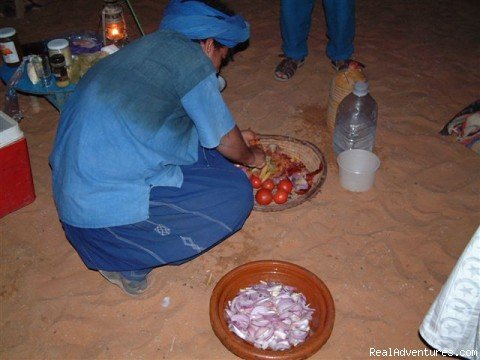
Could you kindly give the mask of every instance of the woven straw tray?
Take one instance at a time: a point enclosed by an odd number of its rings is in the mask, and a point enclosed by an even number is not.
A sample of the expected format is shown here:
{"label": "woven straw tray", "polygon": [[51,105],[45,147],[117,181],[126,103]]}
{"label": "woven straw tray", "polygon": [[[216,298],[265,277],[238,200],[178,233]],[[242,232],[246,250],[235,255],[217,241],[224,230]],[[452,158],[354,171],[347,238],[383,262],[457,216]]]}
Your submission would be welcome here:
{"label": "woven straw tray", "polygon": [[321,171],[314,177],[312,185],[308,192],[302,195],[298,195],[293,193],[286,203],[282,204],[277,204],[273,202],[268,205],[259,205],[255,201],[254,210],[266,212],[280,211],[297,206],[316,195],[320,190],[326,178],[327,172],[327,164],[324,155],[317,146],[309,142],[286,136],[274,135],[260,135],[260,145],[267,147],[272,144],[278,145],[280,151],[294,159],[298,159],[305,165],[309,172],[313,172],[321,168]]}

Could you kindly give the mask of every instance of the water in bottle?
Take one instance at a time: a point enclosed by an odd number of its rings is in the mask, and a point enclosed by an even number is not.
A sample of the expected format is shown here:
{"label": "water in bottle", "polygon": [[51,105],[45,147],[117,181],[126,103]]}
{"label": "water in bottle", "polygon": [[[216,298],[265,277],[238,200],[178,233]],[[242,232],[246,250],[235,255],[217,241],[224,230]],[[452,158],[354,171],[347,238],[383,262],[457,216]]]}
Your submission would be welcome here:
{"label": "water in bottle", "polygon": [[353,92],[343,99],[338,107],[335,125],[333,141],[333,146],[334,150],[337,155],[343,151],[351,149],[360,149],[372,151],[374,146],[377,120],[377,105],[374,99],[369,93],[368,82],[359,81],[354,84]]}

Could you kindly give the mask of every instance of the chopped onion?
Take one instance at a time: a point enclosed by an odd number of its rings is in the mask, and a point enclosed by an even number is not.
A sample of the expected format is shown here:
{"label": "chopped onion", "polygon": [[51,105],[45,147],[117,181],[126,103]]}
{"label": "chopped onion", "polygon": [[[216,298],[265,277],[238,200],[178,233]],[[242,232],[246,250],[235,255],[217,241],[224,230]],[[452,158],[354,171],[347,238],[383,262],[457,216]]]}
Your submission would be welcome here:
{"label": "chopped onion", "polygon": [[261,349],[286,350],[305,341],[310,332],[309,324],[314,310],[309,307],[303,294],[295,291],[295,288],[278,283],[261,281],[259,284],[240,290],[239,294],[229,302],[225,312],[226,318],[229,325],[229,329],[241,338]]}
{"label": "chopped onion", "polygon": [[292,183],[293,187],[295,191],[307,190],[309,187],[308,181],[306,179],[306,172],[296,172],[290,176],[290,179]]}

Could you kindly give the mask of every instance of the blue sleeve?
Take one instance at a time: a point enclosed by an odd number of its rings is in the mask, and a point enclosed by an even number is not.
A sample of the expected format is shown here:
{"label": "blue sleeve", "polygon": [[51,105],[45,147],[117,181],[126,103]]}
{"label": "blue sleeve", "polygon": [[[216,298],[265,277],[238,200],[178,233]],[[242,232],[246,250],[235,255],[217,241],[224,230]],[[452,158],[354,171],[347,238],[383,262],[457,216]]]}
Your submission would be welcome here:
{"label": "blue sleeve", "polygon": [[200,144],[206,148],[214,148],[218,146],[221,138],[234,128],[235,122],[219,91],[217,78],[215,74],[211,74],[181,98],[181,102],[185,110],[194,123],[198,132]]}

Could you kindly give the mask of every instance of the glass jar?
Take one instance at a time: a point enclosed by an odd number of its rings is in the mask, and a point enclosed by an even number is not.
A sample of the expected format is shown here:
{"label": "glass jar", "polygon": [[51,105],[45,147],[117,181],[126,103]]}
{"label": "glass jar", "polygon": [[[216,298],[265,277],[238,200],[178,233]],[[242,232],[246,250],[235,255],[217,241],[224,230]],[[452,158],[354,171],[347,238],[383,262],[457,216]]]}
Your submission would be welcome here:
{"label": "glass jar", "polygon": [[71,66],[72,62],[72,56],[68,40],[64,39],[56,39],[49,41],[47,44],[48,52],[50,57],[56,54],[61,54],[64,56],[65,62],[67,67]]}
{"label": "glass jar", "polygon": [[66,64],[65,57],[61,54],[55,54],[50,57],[50,61],[51,69],[56,81],[56,85],[59,87],[64,87],[68,86],[70,82],[69,79]]}
{"label": "glass jar", "polygon": [[51,71],[48,57],[45,55],[31,55],[29,60],[31,64],[32,64],[36,74],[41,81],[43,86],[47,87],[51,85]]}
{"label": "glass jar", "polygon": [[19,43],[16,31],[15,29],[10,27],[0,28],[0,50],[2,54],[3,60],[6,65],[10,67],[15,67],[21,64],[22,57],[20,43]]}

